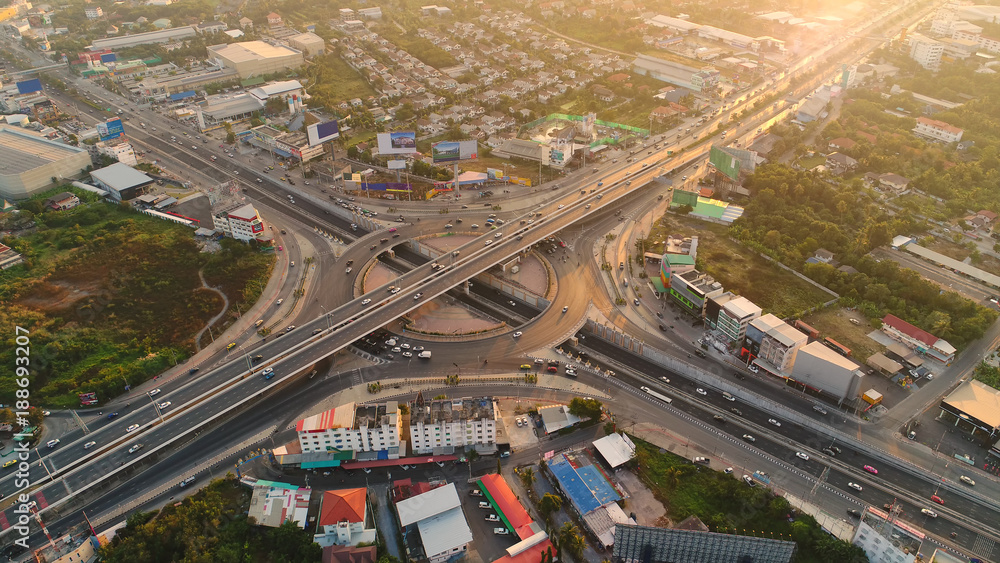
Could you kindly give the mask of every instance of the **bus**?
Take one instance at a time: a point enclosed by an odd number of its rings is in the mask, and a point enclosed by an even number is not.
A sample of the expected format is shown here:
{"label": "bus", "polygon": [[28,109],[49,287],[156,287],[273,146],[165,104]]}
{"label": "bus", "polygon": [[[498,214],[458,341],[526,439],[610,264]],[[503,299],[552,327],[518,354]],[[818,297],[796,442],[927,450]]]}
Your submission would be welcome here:
{"label": "bus", "polygon": [[649,387],[643,386],[639,388],[649,395],[667,404],[672,404],[672,399],[658,392],[651,390]]}
{"label": "bus", "polygon": [[851,350],[845,346],[832,339],[827,337],[823,341],[824,345],[845,357],[851,357]]}

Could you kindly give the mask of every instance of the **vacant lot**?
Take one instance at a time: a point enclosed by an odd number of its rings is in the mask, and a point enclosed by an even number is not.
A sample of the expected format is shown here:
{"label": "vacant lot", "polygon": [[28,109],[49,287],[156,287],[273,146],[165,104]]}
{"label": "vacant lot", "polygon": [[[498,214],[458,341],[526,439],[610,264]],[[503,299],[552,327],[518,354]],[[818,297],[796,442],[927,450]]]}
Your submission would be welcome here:
{"label": "vacant lot", "polygon": [[655,225],[649,238],[652,243],[652,252],[663,252],[663,242],[668,234],[699,237],[697,265],[700,270],[712,276],[723,285],[726,290],[742,295],[762,308],[765,313],[772,313],[780,317],[796,316],[804,311],[830,300],[832,296],[753,252],[728,237],[728,226],[705,222],[690,217],[668,213]]}
{"label": "vacant lot", "polygon": [[[853,311],[838,307],[833,307],[809,315],[802,320],[820,332],[822,337],[828,337],[851,349],[853,358],[862,364],[873,354],[882,351],[884,347],[866,335],[876,329],[866,318],[857,311]],[[860,322],[860,326],[853,324],[849,319],[854,319]]]}
{"label": "vacant lot", "polygon": [[[103,203],[90,203],[62,213],[44,212],[38,232],[10,241],[10,245],[25,256],[26,264],[0,272],[0,325],[28,327],[32,335],[32,398],[36,405],[69,407],[78,406],[77,391],[96,391],[102,401],[123,392],[126,384],[137,385],[187,357],[194,350],[192,336],[222,310],[223,301],[216,293],[203,288],[197,272],[203,271],[207,283],[228,294],[232,314],[219,322],[222,326],[236,316],[235,306],[246,307],[257,299],[274,259],[231,239],[222,241],[222,251],[213,254],[201,253],[190,229]],[[0,379],[0,402],[11,403],[14,395],[14,379]],[[14,366],[14,348],[0,349],[0,363]]]}

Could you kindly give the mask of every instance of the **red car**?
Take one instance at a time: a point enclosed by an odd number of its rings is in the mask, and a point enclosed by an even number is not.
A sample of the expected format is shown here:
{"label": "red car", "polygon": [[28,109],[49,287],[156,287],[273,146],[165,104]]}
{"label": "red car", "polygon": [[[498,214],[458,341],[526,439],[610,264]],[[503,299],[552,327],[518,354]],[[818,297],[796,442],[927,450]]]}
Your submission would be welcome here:
{"label": "red car", "polygon": [[866,465],[862,468],[866,471],[872,474],[878,474],[878,470],[873,467],[869,465]]}
{"label": "red car", "polygon": [[552,373],[556,373],[558,372],[558,368],[555,366],[549,366],[547,369],[547,371]]}
{"label": "red car", "polygon": [[936,495],[933,495],[929,498],[933,501],[939,504],[944,505],[945,503],[943,499]]}

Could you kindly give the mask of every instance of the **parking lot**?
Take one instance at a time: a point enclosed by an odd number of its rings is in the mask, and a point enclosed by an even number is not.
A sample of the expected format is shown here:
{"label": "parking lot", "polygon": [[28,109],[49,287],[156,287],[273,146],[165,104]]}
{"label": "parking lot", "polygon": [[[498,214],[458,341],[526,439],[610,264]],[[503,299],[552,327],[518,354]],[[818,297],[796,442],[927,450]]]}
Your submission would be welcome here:
{"label": "parking lot", "polygon": [[[522,404],[519,410],[516,401],[510,400],[501,402],[501,409],[503,426],[509,440],[511,451],[518,452],[536,446],[539,442],[535,426],[527,412],[528,405]],[[520,426],[516,423],[519,419],[523,421]]]}
{"label": "parking lot", "polygon": [[471,553],[466,557],[468,561],[475,560],[477,555],[481,561],[494,561],[506,555],[506,549],[519,541],[518,537],[512,533],[508,535],[494,535],[494,528],[505,526],[502,522],[490,522],[485,519],[491,515],[499,515],[494,507],[486,509],[478,507],[480,502],[488,502],[485,496],[474,496],[470,494],[472,486],[464,482],[458,485],[462,506],[474,538],[472,546],[476,553]]}

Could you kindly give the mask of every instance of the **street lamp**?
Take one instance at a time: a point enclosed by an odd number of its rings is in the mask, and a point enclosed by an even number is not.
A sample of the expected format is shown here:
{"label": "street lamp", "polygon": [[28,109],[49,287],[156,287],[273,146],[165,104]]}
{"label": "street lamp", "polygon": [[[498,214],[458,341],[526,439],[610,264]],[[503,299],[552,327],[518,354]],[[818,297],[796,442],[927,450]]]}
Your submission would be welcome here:
{"label": "street lamp", "polygon": [[148,392],[146,394],[151,401],[157,414],[159,418],[161,423],[164,423],[162,413],[159,408],[152,395]]}

